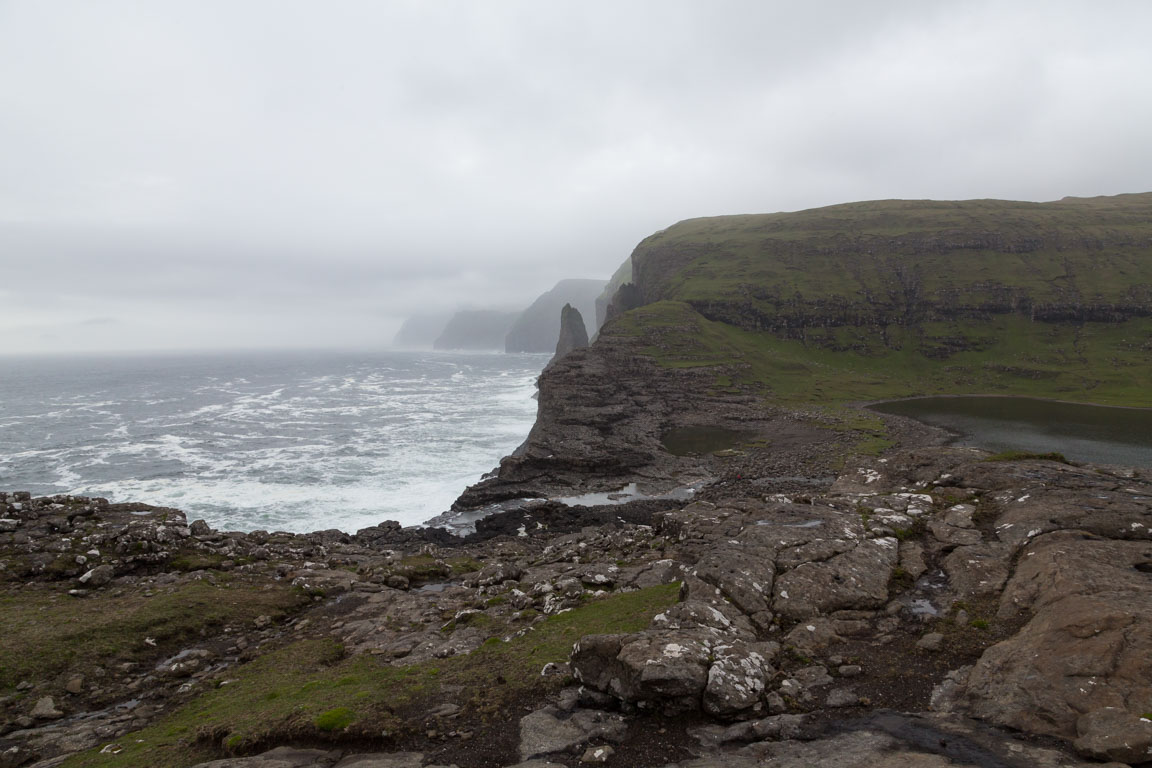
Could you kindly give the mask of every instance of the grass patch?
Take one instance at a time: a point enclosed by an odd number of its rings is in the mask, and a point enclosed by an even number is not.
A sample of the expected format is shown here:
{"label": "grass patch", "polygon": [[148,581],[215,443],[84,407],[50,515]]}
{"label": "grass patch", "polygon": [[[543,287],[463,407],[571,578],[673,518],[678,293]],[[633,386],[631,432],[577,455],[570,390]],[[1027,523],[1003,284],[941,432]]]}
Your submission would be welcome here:
{"label": "grass patch", "polygon": [[346,707],[339,707],[325,712],[316,717],[313,723],[319,730],[327,732],[337,731],[341,731],[355,721],[356,717],[355,713],[350,709]]}
{"label": "grass patch", "polygon": [[918,517],[913,520],[911,525],[907,528],[899,527],[893,529],[894,536],[900,541],[904,541],[913,540],[922,537],[927,531],[927,524],[923,517]]}
{"label": "grass patch", "polygon": [[406,577],[412,582],[417,584],[447,578],[480,570],[484,567],[484,563],[471,557],[460,557],[444,559],[439,559],[426,554],[406,557],[397,564],[395,572]]}
{"label": "grass patch", "polygon": [[[117,596],[103,591],[79,600],[50,587],[30,586],[0,599],[0,690],[11,688],[22,680],[45,680],[67,671],[76,672],[116,662],[133,662],[150,659],[199,634],[201,630],[233,623],[250,623],[262,614],[277,618],[306,604],[306,598],[293,588],[280,585],[267,590],[250,588],[246,584],[221,577],[217,587],[205,581],[192,581],[147,597],[140,590]],[[155,646],[145,643],[146,637],[155,641]]]}
{"label": "grass patch", "polygon": [[158,768],[182,768],[224,753],[247,753],[282,738],[314,739],[324,737],[375,738],[382,729],[401,735],[405,722],[420,722],[418,715],[445,690],[461,686],[460,704],[495,722],[505,718],[509,704],[563,685],[556,677],[540,677],[540,670],[546,663],[567,661],[573,644],[583,635],[639,631],[648,625],[652,616],[678,601],[679,583],[624,593],[617,593],[547,619],[508,643],[493,637],[471,654],[405,667],[384,666],[371,655],[345,656],[343,648],[330,639],[302,640],[262,656],[229,674],[233,681],[204,694],[154,726],[118,740],[125,750],[118,755],[100,754],[97,748],[67,760],[66,768],[123,768],[148,765]]}
{"label": "grass patch", "polygon": [[216,569],[227,559],[222,555],[193,551],[175,555],[169,561],[168,565],[173,571],[189,572],[200,570]]}
{"label": "grass patch", "polygon": [[905,569],[901,567],[897,567],[893,569],[889,582],[889,592],[904,592],[913,587],[915,582],[910,573]]}

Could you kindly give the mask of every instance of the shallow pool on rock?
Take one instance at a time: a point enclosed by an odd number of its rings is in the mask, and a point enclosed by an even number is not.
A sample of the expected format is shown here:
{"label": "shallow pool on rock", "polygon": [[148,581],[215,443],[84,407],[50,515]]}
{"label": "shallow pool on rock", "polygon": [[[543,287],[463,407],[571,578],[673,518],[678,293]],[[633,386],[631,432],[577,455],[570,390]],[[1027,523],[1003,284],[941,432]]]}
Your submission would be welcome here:
{"label": "shallow pool on rock", "polygon": [[1152,409],[1123,408],[1077,404],[1017,397],[973,396],[920,398],[877,403],[869,407],[879,412],[910,417],[927,424],[944,428],[958,435],[957,443],[995,451],[1058,452],[1071,460],[1152,468]]}
{"label": "shallow pool on rock", "polygon": [[666,451],[676,456],[685,456],[693,454],[702,454],[736,448],[739,444],[755,437],[755,432],[710,426],[692,426],[675,428],[665,433],[661,441]]}

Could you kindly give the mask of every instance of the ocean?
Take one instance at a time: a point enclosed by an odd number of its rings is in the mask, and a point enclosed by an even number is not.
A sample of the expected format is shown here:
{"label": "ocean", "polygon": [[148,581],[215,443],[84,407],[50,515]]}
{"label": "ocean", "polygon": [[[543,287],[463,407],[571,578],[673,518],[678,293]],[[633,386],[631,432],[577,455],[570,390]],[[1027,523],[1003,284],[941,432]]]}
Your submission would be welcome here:
{"label": "ocean", "polygon": [[175,507],[222,530],[278,530],[298,532],[335,528],[349,532],[390,519],[417,525],[448,509],[458,494],[524,441],[536,415],[535,380],[549,355],[527,354],[419,352],[338,353],[262,352],[148,356],[0,358],[0,490],[28,490],[37,496],[64,493]]}

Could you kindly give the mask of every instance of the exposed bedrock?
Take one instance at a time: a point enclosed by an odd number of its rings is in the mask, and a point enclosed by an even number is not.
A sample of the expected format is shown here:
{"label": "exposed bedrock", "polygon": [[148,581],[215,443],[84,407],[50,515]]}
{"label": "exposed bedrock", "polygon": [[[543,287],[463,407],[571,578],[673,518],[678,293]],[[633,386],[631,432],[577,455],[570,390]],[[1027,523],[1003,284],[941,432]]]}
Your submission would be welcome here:
{"label": "exposed bedrock", "polygon": [[633,706],[666,711],[700,710],[723,719],[743,720],[780,714],[882,704],[889,698],[907,709],[934,709],[1070,743],[1085,757],[1136,764],[1152,759],[1152,570],[1152,486],[1132,472],[1037,461],[989,462],[967,449],[932,449],[893,455],[841,475],[827,495],[800,501],[777,495],[738,504],[695,503],[661,515],[656,531],[674,543],[674,556],[684,570],[681,604],[655,617],[649,630],[634,634],[584,637],[571,657],[572,672],[585,685]]}

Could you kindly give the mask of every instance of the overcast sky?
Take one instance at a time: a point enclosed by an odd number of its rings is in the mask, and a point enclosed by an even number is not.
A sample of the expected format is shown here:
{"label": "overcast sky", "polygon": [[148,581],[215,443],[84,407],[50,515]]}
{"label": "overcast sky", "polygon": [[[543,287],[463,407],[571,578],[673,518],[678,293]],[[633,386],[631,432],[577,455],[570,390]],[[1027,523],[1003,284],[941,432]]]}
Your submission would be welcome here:
{"label": "overcast sky", "polygon": [[643,237],[676,221],[695,216],[799,209],[861,199],[990,197],[1038,200],[1152,190],[1152,2],[775,1],[765,0],[394,1],[388,0],[0,0],[0,353],[281,346],[384,346],[409,313],[463,307],[521,307],[565,277],[608,277]]}

